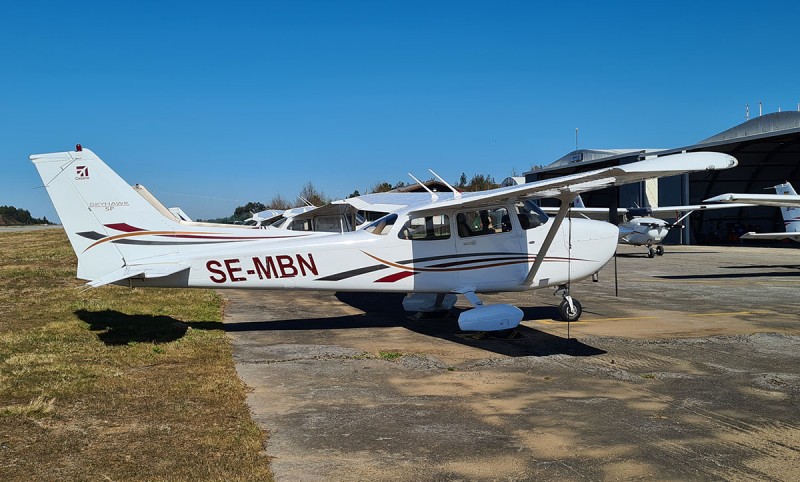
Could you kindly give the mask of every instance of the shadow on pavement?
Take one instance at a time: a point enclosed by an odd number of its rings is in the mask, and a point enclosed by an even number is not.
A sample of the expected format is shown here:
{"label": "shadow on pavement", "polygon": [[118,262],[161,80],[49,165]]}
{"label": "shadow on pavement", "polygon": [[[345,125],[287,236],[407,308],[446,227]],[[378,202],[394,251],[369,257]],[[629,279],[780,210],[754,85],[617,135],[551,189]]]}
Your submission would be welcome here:
{"label": "shadow on pavement", "polygon": [[[457,318],[462,309],[454,308],[450,316],[435,318],[416,318],[403,311],[401,305],[404,294],[380,293],[337,293],[336,298],[340,301],[361,310],[362,314],[287,320],[225,323],[224,328],[227,332],[304,330],[338,330],[363,328],[402,327],[417,333],[508,356],[545,356],[557,354],[564,354],[574,356],[592,356],[604,354],[603,350],[587,345],[575,339],[567,339],[521,325],[509,336],[495,336],[483,333],[479,334],[462,332],[458,327]],[[525,319],[552,317],[557,314],[557,310],[551,307],[523,308]]]}

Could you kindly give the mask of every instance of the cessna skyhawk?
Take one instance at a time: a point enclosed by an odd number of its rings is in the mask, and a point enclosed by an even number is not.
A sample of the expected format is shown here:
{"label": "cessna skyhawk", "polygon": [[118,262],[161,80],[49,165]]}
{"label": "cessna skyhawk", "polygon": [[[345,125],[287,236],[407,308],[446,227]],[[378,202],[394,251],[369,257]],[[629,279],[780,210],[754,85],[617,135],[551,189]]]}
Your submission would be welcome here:
{"label": "cessna skyhawk", "polygon": [[[477,294],[560,287],[564,298],[559,308],[564,319],[577,321],[582,311],[580,303],[570,296],[569,283],[592,276],[610,260],[616,248],[618,229],[609,223],[584,219],[565,219],[572,200],[582,192],[656,177],[735,167],[737,159],[720,153],[686,153],[478,193],[431,193],[427,199],[411,203],[356,231],[333,233],[277,229],[251,230],[182,224],[166,217],[145,200],[91,151],[77,146],[75,151],[31,156],[57,211],[78,259],[77,276],[94,287],[112,283],[134,287],[289,289],[408,293],[402,305],[409,311],[434,311],[451,309],[460,293],[475,307],[458,315],[459,327],[466,331],[495,331],[516,328],[524,314],[519,308],[506,304],[484,305]],[[531,200],[546,197],[560,198],[562,205],[554,219],[548,218]]]}

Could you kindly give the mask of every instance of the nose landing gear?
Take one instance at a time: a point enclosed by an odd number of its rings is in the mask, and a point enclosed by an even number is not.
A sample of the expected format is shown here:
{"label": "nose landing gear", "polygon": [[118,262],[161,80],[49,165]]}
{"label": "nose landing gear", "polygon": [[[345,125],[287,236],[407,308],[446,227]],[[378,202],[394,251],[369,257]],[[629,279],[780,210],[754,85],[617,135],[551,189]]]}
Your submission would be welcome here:
{"label": "nose landing gear", "polygon": [[582,313],[582,307],[579,301],[569,295],[569,289],[568,285],[561,285],[555,293],[555,295],[562,294],[563,298],[558,308],[561,318],[565,321],[573,322],[578,320]]}
{"label": "nose landing gear", "polygon": [[658,245],[654,248],[653,249],[652,245],[647,245],[648,253],[647,252],[648,258],[653,258],[656,256],[663,256],[664,252],[664,250],[663,246],[659,245]]}

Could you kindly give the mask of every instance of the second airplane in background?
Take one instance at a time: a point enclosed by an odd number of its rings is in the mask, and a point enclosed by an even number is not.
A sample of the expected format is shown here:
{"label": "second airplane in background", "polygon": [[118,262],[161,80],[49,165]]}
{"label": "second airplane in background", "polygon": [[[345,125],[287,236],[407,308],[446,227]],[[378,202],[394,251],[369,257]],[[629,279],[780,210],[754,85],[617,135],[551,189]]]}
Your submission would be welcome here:
{"label": "second airplane in background", "polygon": [[[647,256],[651,258],[664,255],[664,248],[661,243],[673,227],[679,226],[682,221],[695,211],[734,208],[751,206],[751,204],[708,204],[675,206],[618,208],[617,213],[623,217],[624,221],[618,224],[619,232],[619,244],[638,246],[645,246],[647,250]],[[598,219],[609,219],[610,208],[591,208],[584,205],[579,195],[574,202],[570,213]],[[673,215],[677,218],[673,223],[653,216],[654,214]],[[543,208],[544,212],[555,213],[559,208]]]}
{"label": "second airplane in background", "polygon": [[704,202],[718,202],[728,204],[742,202],[752,205],[772,206],[781,208],[785,228],[785,232],[761,233],[749,232],[741,236],[741,239],[770,239],[774,240],[789,239],[800,242],[800,198],[791,184],[788,182],[774,186],[777,194],[748,194],[728,193],[708,199]]}

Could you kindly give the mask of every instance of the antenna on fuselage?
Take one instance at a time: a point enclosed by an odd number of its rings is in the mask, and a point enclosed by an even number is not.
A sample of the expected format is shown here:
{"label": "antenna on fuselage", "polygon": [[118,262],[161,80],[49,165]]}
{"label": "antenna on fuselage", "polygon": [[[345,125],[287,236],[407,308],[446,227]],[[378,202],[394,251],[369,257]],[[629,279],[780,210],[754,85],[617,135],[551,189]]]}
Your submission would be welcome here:
{"label": "antenna on fuselage", "polygon": [[429,193],[431,194],[432,202],[434,202],[438,201],[438,195],[431,190],[426,186],[418,179],[410,173],[407,174],[413,179],[424,189]]}
{"label": "antenna on fuselage", "polygon": [[437,179],[448,187],[454,194],[454,199],[458,199],[462,197],[462,194],[452,186],[448,183],[440,176],[431,169],[428,169]]}

